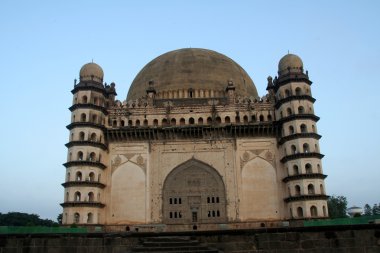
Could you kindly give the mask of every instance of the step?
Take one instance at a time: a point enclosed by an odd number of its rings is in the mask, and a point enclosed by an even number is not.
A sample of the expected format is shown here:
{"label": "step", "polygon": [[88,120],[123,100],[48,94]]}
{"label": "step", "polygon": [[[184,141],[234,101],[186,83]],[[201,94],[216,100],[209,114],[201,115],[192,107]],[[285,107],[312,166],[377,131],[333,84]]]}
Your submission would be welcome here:
{"label": "step", "polygon": [[152,247],[138,246],[140,247],[135,247],[133,250],[133,252],[155,252],[159,251],[170,252],[180,251],[181,252],[196,252],[201,251],[208,250],[208,247],[204,246],[189,246],[171,247]]}
{"label": "step", "polygon": [[143,244],[144,247],[173,247],[188,246],[192,246],[199,245],[199,242],[196,240],[191,240],[187,241],[144,241]]}

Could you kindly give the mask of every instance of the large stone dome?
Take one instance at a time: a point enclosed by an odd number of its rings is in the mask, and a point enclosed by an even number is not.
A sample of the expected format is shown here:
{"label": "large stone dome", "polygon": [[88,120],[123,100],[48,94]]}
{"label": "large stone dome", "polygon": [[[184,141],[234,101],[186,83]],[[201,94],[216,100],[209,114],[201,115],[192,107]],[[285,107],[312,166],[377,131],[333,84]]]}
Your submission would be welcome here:
{"label": "large stone dome", "polygon": [[233,81],[235,88],[235,92],[237,96],[251,96],[256,97],[258,96],[256,88],[253,82],[244,69],[231,59],[226,56],[211,50],[191,48],[187,48],[169,52],[157,57],[146,65],[138,74],[133,81],[128,93],[127,100],[140,98],[145,96],[149,85],[149,81],[154,80],[154,87],[157,92],[176,92],[179,90],[206,90],[212,91],[218,94],[225,91],[229,80]]}

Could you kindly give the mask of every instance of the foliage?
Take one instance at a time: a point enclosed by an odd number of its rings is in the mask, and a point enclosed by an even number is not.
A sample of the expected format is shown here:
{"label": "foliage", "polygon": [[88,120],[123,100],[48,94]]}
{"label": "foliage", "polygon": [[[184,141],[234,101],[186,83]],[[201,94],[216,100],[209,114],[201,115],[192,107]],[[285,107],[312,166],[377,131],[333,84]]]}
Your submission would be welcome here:
{"label": "foliage", "polygon": [[61,213],[57,216],[57,220],[58,224],[62,225],[60,224],[62,224],[63,214]]}
{"label": "foliage", "polygon": [[0,226],[55,226],[57,223],[51,220],[47,219],[42,219],[38,216],[40,215],[15,212],[10,212],[6,214],[0,214]]}
{"label": "foliage", "polygon": [[372,214],[375,215],[379,215],[380,213],[380,203],[379,205],[375,204],[374,205],[372,209]]}
{"label": "foliage", "polygon": [[372,209],[369,204],[366,204],[364,207],[364,215],[369,216],[373,215],[372,214]]}
{"label": "foliage", "polygon": [[342,196],[336,196],[332,195],[334,196],[330,196],[327,201],[328,205],[329,214],[331,218],[343,218],[347,217],[347,201],[346,197]]}

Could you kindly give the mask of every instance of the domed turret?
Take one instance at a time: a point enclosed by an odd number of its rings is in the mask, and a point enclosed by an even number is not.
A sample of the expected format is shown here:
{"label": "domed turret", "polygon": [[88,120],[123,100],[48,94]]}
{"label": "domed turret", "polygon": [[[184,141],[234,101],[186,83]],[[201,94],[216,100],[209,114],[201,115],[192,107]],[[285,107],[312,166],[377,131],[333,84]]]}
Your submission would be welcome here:
{"label": "domed turret", "polygon": [[90,81],[92,80],[97,82],[102,83],[103,81],[104,74],[102,68],[97,64],[92,62],[84,65],[80,70],[80,80],[83,81]]}
{"label": "domed turret", "polygon": [[285,74],[292,73],[303,73],[303,63],[300,57],[296,55],[292,54],[288,54],[281,58],[280,62],[279,60],[278,69],[278,73],[280,76]]}

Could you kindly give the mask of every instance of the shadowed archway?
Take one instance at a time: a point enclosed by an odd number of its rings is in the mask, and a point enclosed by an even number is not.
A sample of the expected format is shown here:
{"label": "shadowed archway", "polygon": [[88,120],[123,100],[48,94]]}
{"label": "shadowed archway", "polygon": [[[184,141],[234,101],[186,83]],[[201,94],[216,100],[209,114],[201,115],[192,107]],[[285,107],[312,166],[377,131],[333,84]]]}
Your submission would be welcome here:
{"label": "shadowed archway", "polygon": [[225,222],[227,217],[226,212],[226,206],[225,187],[221,176],[214,168],[198,160],[191,159],[172,170],[166,178],[163,187],[163,222],[167,224],[211,223]]}

